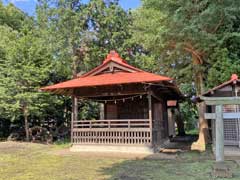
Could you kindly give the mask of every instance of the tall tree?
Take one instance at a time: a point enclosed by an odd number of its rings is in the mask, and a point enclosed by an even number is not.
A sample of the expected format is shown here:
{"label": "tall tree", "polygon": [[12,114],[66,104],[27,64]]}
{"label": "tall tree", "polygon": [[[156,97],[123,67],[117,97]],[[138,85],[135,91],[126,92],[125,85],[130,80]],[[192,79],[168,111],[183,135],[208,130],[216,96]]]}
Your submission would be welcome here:
{"label": "tall tree", "polygon": [[[143,6],[137,10],[134,14],[135,19],[133,29],[135,41],[143,45],[143,47],[157,55],[158,59],[157,59],[161,66],[160,70],[176,78],[180,82],[194,83],[196,94],[199,95],[203,93],[205,89],[207,76],[206,76],[211,68],[214,68],[213,64],[215,63],[217,50],[226,48],[229,59],[225,58],[226,62],[231,59],[229,51],[231,51],[229,44],[226,43],[234,36],[238,36],[239,32],[239,1],[234,0],[222,1],[212,1],[208,0],[204,1],[186,1],[182,0],[178,1],[170,0],[164,1],[160,0],[143,0]],[[200,104],[198,107],[199,115],[200,132],[198,142],[194,144],[196,148],[203,150],[205,149],[205,143],[208,135],[207,124],[203,117],[204,105]],[[235,63],[239,63],[239,56],[235,59]],[[227,66],[223,71],[227,71]]]}
{"label": "tall tree", "polygon": [[17,8],[11,3],[7,4],[9,5],[4,6],[1,0],[0,1],[0,24],[6,26],[10,27],[15,30],[19,30],[22,26],[23,25],[23,21],[26,20],[27,16],[20,10]]}
{"label": "tall tree", "polygon": [[78,0],[63,0],[53,3],[47,0],[40,0],[37,9],[37,16],[38,22],[42,29],[45,29],[47,35],[46,38],[48,43],[51,44],[51,48],[54,55],[55,61],[59,64],[55,67],[59,67],[61,73],[65,73],[68,78],[77,72],[90,70],[101,62],[109,51],[114,49],[125,55],[126,58],[128,55],[127,45],[124,44],[125,40],[130,38],[129,26],[128,25],[131,19],[130,14],[125,11],[120,6],[116,0],[109,1],[97,0],[92,0],[85,4]]}
{"label": "tall tree", "polygon": [[131,56],[128,51],[128,46],[125,41],[130,38],[131,34],[130,35],[129,23],[131,23],[131,15],[122,8],[116,0],[107,1],[99,0],[91,0],[87,7],[88,15],[89,13],[88,23],[90,26],[89,30],[93,32],[93,38],[89,45],[88,57],[86,57],[86,69],[89,70],[95,66],[101,64],[106,55],[112,50],[115,50],[121,54],[125,58],[129,60]]}
{"label": "tall tree", "polygon": [[5,60],[1,63],[2,67],[1,69],[0,84],[1,88],[0,95],[2,104],[1,105],[1,109],[10,116],[17,118],[18,117],[22,116],[24,117],[26,136],[26,140],[29,141],[29,123],[28,117],[31,115],[38,114],[40,110],[44,104],[41,99],[44,95],[38,91],[44,80],[48,77],[51,67],[50,58],[51,56],[47,53],[48,51],[44,43],[43,44],[37,33],[34,29],[33,24],[25,24],[27,25],[22,27],[21,32],[17,32],[12,35],[13,37],[10,44],[7,45],[10,47],[5,49],[6,56]]}
{"label": "tall tree", "polygon": [[[52,80],[52,84],[69,78],[76,77],[79,72],[83,73],[100,64],[110,50],[114,49],[122,53],[124,52],[124,40],[129,38],[129,28],[127,28],[128,18],[128,14],[119,5],[117,1],[112,1],[92,0],[85,4],[78,0],[63,0],[53,3],[50,1],[40,0],[37,9],[37,20],[43,35],[53,54],[55,66]],[[76,99],[72,100],[73,106],[77,107]],[[86,103],[81,103],[81,107],[84,104],[88,106]],[[80,115],[85,113],[80,112]]]}
{"label": "tall tree", "polygon": [[[52,7],[49,1],[44,0],[39,2],[37,9],[39,25],[45,29],[44,33],[48,35],[47,40],[52,46],[52,53],[54,54],[55,64],[55,75],[58,76],[63,77],[63,79],[69,78],[71,77],[76,79],[78,72],[83,70],[82,66],[87,40],[88,42],[89,37],[88,32],[89,34],[87,20],[88,17],[84,7],[87,6],[83,4],[78,0],[62,0],[55,2]],[[77,119],[76,111],[78,108],[78,104],[77,99],[74,95],[72,98],[72,118]]]}

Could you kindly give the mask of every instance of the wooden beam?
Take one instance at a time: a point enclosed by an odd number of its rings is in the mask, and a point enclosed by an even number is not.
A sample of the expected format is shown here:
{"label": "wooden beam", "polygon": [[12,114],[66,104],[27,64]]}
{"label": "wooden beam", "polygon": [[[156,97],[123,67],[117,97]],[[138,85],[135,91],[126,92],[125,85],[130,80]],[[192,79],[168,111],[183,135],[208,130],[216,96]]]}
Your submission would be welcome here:
{"label": "wooden beam", "polygon": [[204,116],[205,119],[216,119],[216,114],[214,113],[205,113]]}
{"label": "wooden beam", "polygon": [[75,89],[75,92],[78,97],[94,97],[113,96],[129,95],[138,94],[146,94],[147,92],[141,84],[133,84],[131,85],[121,85],[107,86],[103,86],[95,88],[87,87],[83,88]]}
{"label": "wooden beam", "polygon": [[216,105],[215,109],[216,111],[216,148],[215,153],[216,161],[219,162],[223,162],[224,160],[224,131],[223,120],[223,116],[222,109],[223,109],[222,105]]}
{"label": "wooden beam", "polygon": [[[240,113],[238,112],[234,113],[230,112],[232,113],[223,113],[223,119],[236,119],[240,118]],[[214,113],[205,113],[205,119],[216,119],[216,114]]]}
{"label": "wooden beam", "polygon": [[239,119],[240,117],[240,112],[235,112],[237,113],[223,113],[223,119]]}
{"label": "wooden beam", "polygon": [[156,95],[154,91],[151,91],[151,95],[159,101],[162,102],[164,101],[159,97]]}
{"label": "wooden beam", "polygon": [[109,68],[109,69],[116,67],[124,71],[129,72],[133,72],[137,71],[127,67],[125,67],[121,65],[117,64],[119,63],[113,62],[109,62],[111,63],[106,64],[106,66],[104,66],[96,71],[90,74],[89,75],[89,76],[93,76],[98,74]]}
{"label": "wooden beam", "polygon": [[222,104],[220,105],[235,104],[240,104],[240,97],[210,97],[200,96],[200,99],[205,101],[206,105],[218,105]]}

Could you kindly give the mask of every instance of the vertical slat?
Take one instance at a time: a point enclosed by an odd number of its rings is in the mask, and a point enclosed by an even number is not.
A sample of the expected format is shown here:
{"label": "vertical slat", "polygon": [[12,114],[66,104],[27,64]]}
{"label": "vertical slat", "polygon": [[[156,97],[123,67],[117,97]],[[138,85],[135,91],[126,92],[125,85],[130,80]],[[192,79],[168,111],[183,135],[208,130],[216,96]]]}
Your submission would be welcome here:
{"label": "vertical slat", "polygon": [[[97,122],[98,121],[90,121],[86,120],[86,122],[82,122],[76,121],[76,123],[79,123],[79,128],[75,127],[73,131],[72,132],[72,143],[85,144],[127,144],[131,145],[140,144],[150,144],[151,142],[151,133],[150,129],[145,126],[150,124],[150,121],[145,119],[136,120],[132,120],[128,119],[129,120],[105,120]],[[113,130],[112,128],[116,129],[115,128],[119,125],[119,130]],[[101,129],[97,129],[97,125],[102,126]],[[139,128],[144,128],[141,130],[137,128]],[[86,128],[86,130],[83,129]],[[106,124],[105,126],[103,125]]]}

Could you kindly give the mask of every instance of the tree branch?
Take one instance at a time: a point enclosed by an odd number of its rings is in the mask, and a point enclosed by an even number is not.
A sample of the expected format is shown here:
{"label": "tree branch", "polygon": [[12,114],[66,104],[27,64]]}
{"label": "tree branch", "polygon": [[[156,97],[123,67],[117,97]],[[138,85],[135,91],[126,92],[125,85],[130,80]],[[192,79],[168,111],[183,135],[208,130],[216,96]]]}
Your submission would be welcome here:
{"label": "tree branch", "polygon": [[[194,48],[191,43],[184,43],[183,48],[182,46],[183,50],[184,50],[190,53],[196,57],[198,61],[197,64],[203,64],[203,60],[202,57],[203,53],[201,53],[194,49]],[[176,43],[174,42],[175,43],[171,43],[170,46],[174,48],[176,48]]]}

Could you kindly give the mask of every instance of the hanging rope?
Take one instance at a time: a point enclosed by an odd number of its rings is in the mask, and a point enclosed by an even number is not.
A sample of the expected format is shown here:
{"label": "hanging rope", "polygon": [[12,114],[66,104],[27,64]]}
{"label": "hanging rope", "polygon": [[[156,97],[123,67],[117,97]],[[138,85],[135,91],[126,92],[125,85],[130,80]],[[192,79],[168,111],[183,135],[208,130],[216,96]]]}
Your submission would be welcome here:
{"label": "hanging rope", "polygon": [[82,100],[92,100],[92,101],[105,103],[110,102],[114,102],[115,104],[119,101],[125,102],[127,100],[132,100],[132,102],[135,98],[139,98],[142,99],[145,94],[140,94],[142,95],[136,95],[128,97],[123,98],[109,99],[98,99],[84,98],[79,98]]}

